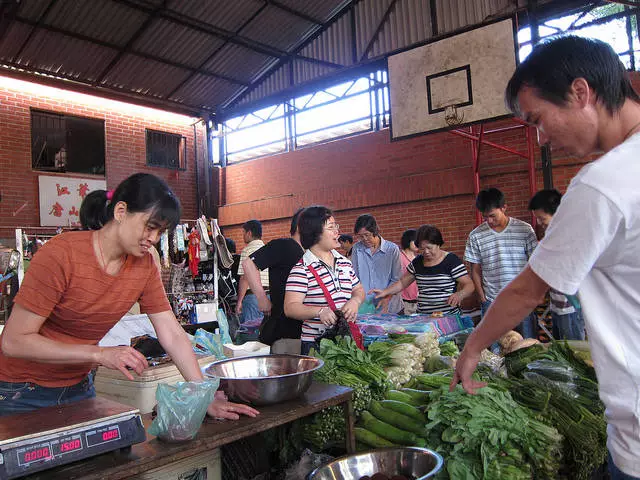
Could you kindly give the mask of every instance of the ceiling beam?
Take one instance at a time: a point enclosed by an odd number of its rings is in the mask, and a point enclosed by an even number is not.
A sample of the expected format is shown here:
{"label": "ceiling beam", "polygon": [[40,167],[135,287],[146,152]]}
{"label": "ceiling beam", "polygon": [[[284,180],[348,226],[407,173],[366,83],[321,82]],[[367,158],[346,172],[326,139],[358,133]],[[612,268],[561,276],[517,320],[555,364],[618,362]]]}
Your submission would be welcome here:
{"label": "ceiling beam", "polygon": [[[228,82],[248,87],[249,83],[238,79],[200,69],[149,54],[134,50],[130,50],[131,54],[177,68],[183,69],[188,71],[198,73],[207,76],[224,80]],[[114,50],[119,51],[121,47],[117,45],[63,29],[42,23],[36,27],[77,39],[98,45]],[[37,23],[30,20],[19,17],[15,20],[35,27]],[[25,68],[23,65],[21,68]]]}
{"label": "ceiling beam", "polygon": [[[103,81],[107,74],[111,71],[124,55],[130,51],[133,45],[149,27],[158,14],[166,8],[167,0],[163,0],[162,5],[158,6],[154,12],[148,15],[147,19],[144,22],[129,39],[127,43],[121,48],[119,52],[105,68],[104,68],[95,81],[94,84],[99,84]],[[192,72],[192,75],[196,74]]]}
{"label": "ceiling beam", "polygon": [[359,61],[360,64],[367,59],[368,55],[379,36],[380,33],[387,22],[391,13],[394,9],[397,3],[397,0],[392,0],[384,14],[375,31],[367,45]]}
{"label": "ceiling beam", "polygon": [[323,22],[298,10],[283,4],[276,0],[265,0],[265,4],[271,5],[279,9],[306,21],[318,25],[322,25]]}
{"label": "ceiling beam", "polygon": [[[171,10],[167,10],[159,14],[160,17],[178,24],[215,36],[265,55],[279,58],[286,57],[288,53],[278,49],[235,34],[235,33],[198,20],[189,16]],[[130,0],[111,0],[116,2],[147,13],[153,12],[153,7],[134,2]]]}

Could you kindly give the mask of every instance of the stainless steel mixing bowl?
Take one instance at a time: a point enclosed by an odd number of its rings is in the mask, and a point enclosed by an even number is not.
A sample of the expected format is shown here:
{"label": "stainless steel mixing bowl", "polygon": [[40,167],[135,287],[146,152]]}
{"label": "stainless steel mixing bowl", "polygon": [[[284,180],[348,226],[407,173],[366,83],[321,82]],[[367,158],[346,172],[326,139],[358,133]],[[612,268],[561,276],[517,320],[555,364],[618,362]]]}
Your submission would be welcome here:
{"label": "stainless steel mixing bowl", "polygon": [[444,463],[440,455],[428,449],[415,447],[393,447],[389,448],[378,449],[342,457],[318,468],[308,475],[307,480],[357,480],[366,475],[371,476],[376,473],[381,473],[389,476],[402,475],[412,479],[423,480],[434,477],[443,467]]}
{"label": "stainless steel mixing bowl", "polygon": [[274,404],[293,399],[302,395],[310,386],[312,379],[313,372],[323,366],[324,362],[314,357],[297,355],[282,354],[266,355],[234,358],[215,362],[204,368],[204,376],[220,378],[220,384],[231,402],[247,403],[258,406]]}

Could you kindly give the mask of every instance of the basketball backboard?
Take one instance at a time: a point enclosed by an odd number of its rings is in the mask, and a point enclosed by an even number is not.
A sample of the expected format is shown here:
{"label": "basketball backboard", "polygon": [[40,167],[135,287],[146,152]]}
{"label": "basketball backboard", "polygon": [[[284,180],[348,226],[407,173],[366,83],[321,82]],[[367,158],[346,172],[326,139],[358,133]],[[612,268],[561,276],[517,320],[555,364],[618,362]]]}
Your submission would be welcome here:
{"label": "basketball backboard", "polygon": [[505,105],[504,92],[507,84],[516,67],[516,36],[514,19],[507,19],[462,32],[392,56],[388,57],[391,115],[391,136],[392,140],[453,128],[486,120],[496,119],[510,114]]}

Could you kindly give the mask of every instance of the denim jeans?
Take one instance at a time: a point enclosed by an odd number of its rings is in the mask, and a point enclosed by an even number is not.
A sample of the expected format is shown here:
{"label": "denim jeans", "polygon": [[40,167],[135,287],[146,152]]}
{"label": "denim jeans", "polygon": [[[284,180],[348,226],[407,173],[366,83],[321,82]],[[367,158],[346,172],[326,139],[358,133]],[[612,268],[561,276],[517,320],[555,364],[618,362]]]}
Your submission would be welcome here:
{"label": "denim jeans", "polygon": [[311,348],[313,348],[317,351],[319,347],[317,343],[316,342],[302,341],[301,344],[301,355],[309,355]]}
{"label": "denim jeans", "polygon": [[263,313],[259,310],[258,306],[258,302],[257,298],[255,294],[246,294],[242,302],[242,310],[240,318],[240,323],[242,324],[250,322],[253,323],[260,323],[264,317]]}
{"label": "denim jeans", "polygon": [[[537,317],[533,311],[528,316],[524,318],[520,324],[514,329],[524,337],[522,338],[537,338],[537,332],[538,326],[537,321]],[[489,308],[492,302],[488,300],[481,303],[481,313],[483,318]]]}
{"label": "denim jeans", "polygon": [[8,382],[0,382],[0,416],[29,412],[44,407],[66,404],[75,402],[86,399],[95,397],[96,394],[91,374],[84,379],[84,380],[77,384],[66,387],[44,387],[36,384],[25,382],[16,383]]}
{"label": "denim jeans", "polygon": [[551,312],[552,322],[552,332],[555,339],[578,340],[585,340],[585,323],[581,310],[576,310],[575,312],[567,314],[561,315]]}
{"label": "denim jeans", "polygon": [[608,457],[608,466],[611,480],[640,480],[640,477],[635,477],[627,474],[621,471],[614,463],[611,455],[609,452]]}

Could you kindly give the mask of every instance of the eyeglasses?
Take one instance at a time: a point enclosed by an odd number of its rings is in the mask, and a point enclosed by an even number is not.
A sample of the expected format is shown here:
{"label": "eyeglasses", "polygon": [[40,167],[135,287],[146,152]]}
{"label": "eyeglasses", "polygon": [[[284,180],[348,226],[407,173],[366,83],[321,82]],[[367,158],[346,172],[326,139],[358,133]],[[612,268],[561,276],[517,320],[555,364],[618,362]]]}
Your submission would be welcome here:
{"label": "eyeglasses", "polygon": [[335,231],[339,231],[340,225],[336,223],[337,224],[332,224],[326,225],[326,228],[329,230]]}

